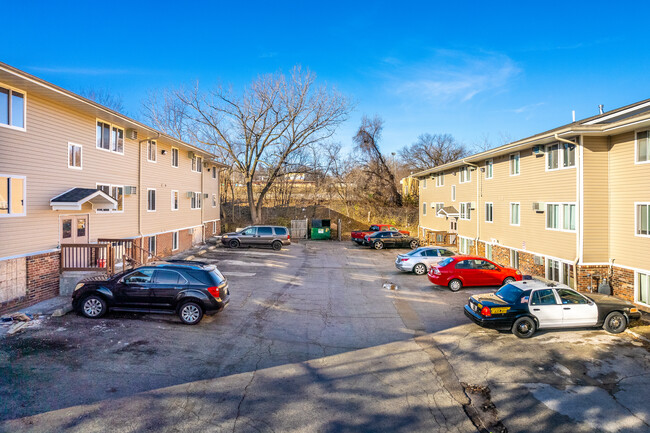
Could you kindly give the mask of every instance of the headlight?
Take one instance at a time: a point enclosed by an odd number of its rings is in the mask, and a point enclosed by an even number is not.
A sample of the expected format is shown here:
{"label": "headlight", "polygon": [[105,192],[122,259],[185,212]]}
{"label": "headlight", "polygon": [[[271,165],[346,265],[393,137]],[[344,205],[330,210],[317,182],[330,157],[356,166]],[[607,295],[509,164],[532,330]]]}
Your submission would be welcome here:
{"label": "headlight", "polygon": [[77,291],[78,290],[84,286],[84,283],[78,283],[75,287],[74,291]]}
{"label": "headlight", "polygon": [[521,273],[518,269],[516,272],[517,275],[521,275]]}
{"label": "headlight", "polygon": [[223,238],[228,238],[228,235],[223,235]]}

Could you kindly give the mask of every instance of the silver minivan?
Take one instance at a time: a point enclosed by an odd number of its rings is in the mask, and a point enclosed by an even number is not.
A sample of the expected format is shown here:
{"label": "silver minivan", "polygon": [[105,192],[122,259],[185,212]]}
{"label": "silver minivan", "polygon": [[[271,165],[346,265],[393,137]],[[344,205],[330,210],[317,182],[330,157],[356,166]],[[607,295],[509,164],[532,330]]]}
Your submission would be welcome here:
{"label": "silver minivan", "polygon": [[291,244],[289,232],[286,227],[278,226],[263,226],[249,226],[238,232],[227,233],[222,236],[221,241],[224,245],[233,248],[237,248],[240,246],[270,246],[275,250],[281,250],[282,246]]}
{"label": "silver minivan", "polygon": [[433,246],[428,246],[415,249],[407,253],[398,255],[395,264],[398,270],[409,272],[413,272],[417,275],[422,275],[426,274],[429,268],[447,257],[456,255],[458,254],[446,248]]}

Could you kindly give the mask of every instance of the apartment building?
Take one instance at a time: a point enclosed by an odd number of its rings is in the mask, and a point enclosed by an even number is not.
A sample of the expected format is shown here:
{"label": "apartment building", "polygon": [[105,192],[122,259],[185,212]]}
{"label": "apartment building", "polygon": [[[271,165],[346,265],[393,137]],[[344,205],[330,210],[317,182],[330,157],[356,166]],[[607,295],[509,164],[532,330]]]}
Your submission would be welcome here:
{"label": "apartment building", "polygon": [[[0,312],[28,305],[59,294],[59,272],[64,266],[61,257],[61,244],[94,244],[102,239],[130,240],[153,256],[165,256],[187,249],[220,231],[219,163],[212,154],[164,134],[99,104],[5,64],[0,63]],[[85,258],[86,262],[93,260],[92,266],[106,266],[99,259]]]}
{"label": "apartment building", "polygon": [[579,121],[443,165],[414,174],[419,181],[420,211],[420,235],[434,241],[443,239],[445,233],[455,233],[460,253],[480,254],[503,265],[510,265],[526,273],[541,276],[584,290],[596,290],[598,282],[605,278],[612,284],[613,294],[650,308],[650,101],[646,100]]}

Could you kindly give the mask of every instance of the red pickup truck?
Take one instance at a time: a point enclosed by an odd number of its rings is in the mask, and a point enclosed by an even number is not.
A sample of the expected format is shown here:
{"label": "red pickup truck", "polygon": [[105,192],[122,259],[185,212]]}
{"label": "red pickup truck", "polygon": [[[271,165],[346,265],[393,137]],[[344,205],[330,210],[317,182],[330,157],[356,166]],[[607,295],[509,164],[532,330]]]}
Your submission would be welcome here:
{"label": "red pickup truck", "polygon": [[410,236],[410,232],[408,231],[399,230],[393,226],[389,224],[375,224],[371,225],[369,229],[365,231],[351,231],[351,240],[359,244],[363,244],[365,240],[366,235],[370,235],[379,231],[396,231]]}

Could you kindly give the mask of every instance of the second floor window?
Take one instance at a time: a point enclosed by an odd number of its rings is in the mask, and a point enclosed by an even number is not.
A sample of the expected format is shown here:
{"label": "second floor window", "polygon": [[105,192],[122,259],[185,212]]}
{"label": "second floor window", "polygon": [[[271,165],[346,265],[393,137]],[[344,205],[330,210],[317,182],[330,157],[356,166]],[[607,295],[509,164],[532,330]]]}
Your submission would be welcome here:
{"label": "second floor window", "polygon": [[488,159],[485,163],[485,175],[486,179],[492,179],[493,177],[493,161],[492,159]]}
{"label": "second floor window", "polygon": [[191,195],[191,209],[201,209],[202,202],[202,196],[200,192],[193,192]]}
{"label": "second floor window", "polygon": [[148,206],[147,210],[152,212],[156,210],[156,190],[154,189],[149,189],[148,192]]}
{"label": "second floor window", "polygon": [[515,153],[510,155],[510,175],[512,176],[519,175],[520,173],[520,155],[519,153]]}
{"label": "second floor window", "polygon": [[76,144],[68,143],[68,168],[82,169],[82,146]]}
{"label": "second floor window", "polygon": [[174,211],[179,209],[179,191],[175,190],[171,190],[171,210]]}
{"label": "second floor window", "polygon": [[118,126],[112,125],[109,123],[98,120],[96,124],[96,147],[105,150],[121,154],[124,154],[124,130]]}
{"label": "second floor window", "polygon": [[444,216],[439,214],[439,211],[443,209],[444,205],[444,203],[436,203],[436,216],[440,217]]}
{"label": "second floor window", "polygon": [[547,170],[553,170],[565,168],[575,167],[575,155],[576,145],[572,145],[567,143],[561,143],[547,146],[546,150],[547,159]]}
{"label": "second floor window", "polygon": [[175,148],[172,148],[171,151],[171,163],[172,167],[178,167],[179,165],[179,149]]}
{"label": "second floor window", "polygon": [[644,204],[636,204],[636,234],[643,236],[650,236],[650,206],[649,202]]}
{"label": "second floor window", "polygon": [[147,160],[151,162],[156,162],[157,160],[157,145],[156,141],[152,140],[149,140],[147,144]]}
{"label": "second floor window", "polygon": [[642,131],[636,133],[636,162],[650,162],[650,131]]}
{"label": "second floor window", "polygon": [[471,218],[471,203],[469,202],[462,202],[464,203],[460,203],[460,219],[465,220],[470,220]]}
{"label": "second floor window", "polygon": [[520,225],[520,204],[518,203],[510,203],[510,224],[513,225]]}
{"label": "second floor window", "polygon": [[18,91],[0,86],[0,125],[9,126],[22,129],[25,128],[25,94]]}
{"label": "second floor window", "polygon": [[576,231],[576,205],[573,203],[546,203],[546,229],[557,230]]}
{"label": "second floor window", "polygon": [[192,158],[192,171],[197,172],[202,172],[202,157],[201,157],[194,155]]}
{"label": "second floor window", "polygon": [[493,203],[485,203],[485,221],[488,222],[493,222]]}
{"label": "second floor window", "polygon": [[460,178],[459,182],[462,183],[466,183],[471,181],[471,175],[470,168],[466,166],[460,169]]}
{"label": "second floor window", "polygon": [[427,205],[426,202],[424,203],[422,203],[422,215],[425,216],[426,216],[427,209]]}
{"label": "second floor window", "polygon": [[444,186],[444,173],[440,173],[436,175],[436,186],[439,187]]}
{"label": "second floor window", "polygon": [[217,170],[216,166],[213,166],[212,169],[212,178],[215,179],[217,178]]}

